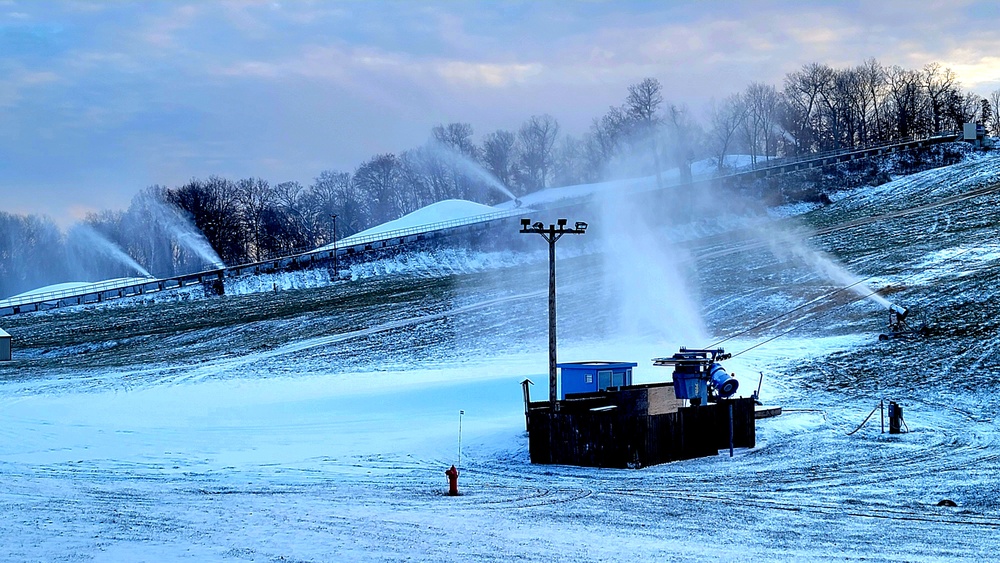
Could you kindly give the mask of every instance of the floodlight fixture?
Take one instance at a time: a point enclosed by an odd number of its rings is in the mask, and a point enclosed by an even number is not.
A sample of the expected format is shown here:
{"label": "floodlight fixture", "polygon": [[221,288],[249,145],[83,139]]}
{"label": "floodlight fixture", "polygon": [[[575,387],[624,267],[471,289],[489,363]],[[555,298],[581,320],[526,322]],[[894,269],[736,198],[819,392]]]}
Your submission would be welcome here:
{"label": "floodlight fixture", "polygon": [[520,221],[521,225],[526,228],[527,227],[530,225],[530,219],[528,218],[522,218]]}
{"label": "floodlight fixture", "polygon": [[581,231],[586,231],[588,227],[588,223],[580,221],[575,222],[575,229]]}
{"label": "floodlight fixture", "polygon": [[567,219],[563,218],[561,218],[557,220],[557,222],[558,226],[563,227],[567,225]]}

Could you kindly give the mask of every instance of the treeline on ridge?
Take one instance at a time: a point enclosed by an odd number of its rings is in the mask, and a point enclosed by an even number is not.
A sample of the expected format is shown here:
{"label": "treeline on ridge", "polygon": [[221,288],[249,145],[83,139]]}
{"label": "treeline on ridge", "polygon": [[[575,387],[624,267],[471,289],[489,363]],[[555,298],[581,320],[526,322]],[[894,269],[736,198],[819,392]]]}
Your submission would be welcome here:
{"label": "treeline on ridge", "polygon": [[[559,122],[550,115],[531,116],[516,130],[494,130],[477,141],[471,123],[452,123],[434,127],[427,144],[396,154],[377,154],[350,171],[324,170],[308,185],[292,182],[272,183],[260,178],[229,179],[213,176],[174,187],[152,186],[138,193],[127,210],[92,213],[83,221],[156,276],[165,277],[206,267],[205,261],[177,241],[170,225],[156,222],[162,211],[151,212],[161,203],[181,211],[201,231],[226,264],[238,264],[315,248],[444,199],[463,199],[492,204],[508,199],[505,190],[519,197],[548,187],[597,182],[616,177],[658,175],[674,167],[689,175],[691,162],[709,157],[725,170],[727,155],[746,154],[757,160],[883,143],[958,129],[966,122],[982,122],[990,135],[1000,133],[1000,89],[985,98],[963,91],[953,71],[934,62],[916,70],[884,66],[872,58],[859,65],[842,69],[814,62],[786,75],[781,87],[754,82],[742,91],[713,102],[700,120],[685,106],[668,102],[659,81],[650,77],[628,87],[624,102],[593,119],[589,130],[580,136],[560,134]],[[74,255],[73,230],[63,234],[48,217],[0,214],[0,296],[68,279],[94,279],[130,275],[136,273],[108,255],[86,259]],[[494,181],[476,170],[488,171]]]}

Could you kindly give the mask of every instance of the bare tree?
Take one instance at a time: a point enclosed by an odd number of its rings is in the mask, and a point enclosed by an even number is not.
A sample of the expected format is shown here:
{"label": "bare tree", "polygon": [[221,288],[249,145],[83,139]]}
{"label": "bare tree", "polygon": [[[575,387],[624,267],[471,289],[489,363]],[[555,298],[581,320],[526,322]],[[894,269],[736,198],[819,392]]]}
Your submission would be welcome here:
{"label": "bare tree", "polygon": [[354,174],[353,183],[357,189],[360,196],[371,202],[372,210],[372,220],[377,224],[398,218],[404,207],[401,200],[400,185],[400,174],[401,170],[399,160],[394,154],[388,153],[375,156],[360,166]]}
{"label": "bare tree", "polygon": [[583,157],[585,153],[584,143],[580,140],[571,136],[565,136],[555,149],[553,171],[553,185],[564,186],[581,184],[586,181],[587,171],[583,163]]}
{"label": "bare tree", "polygon": [[473,130],[472,126],[466,123],[453,123],[446,126],[433,127],[432,134],[434,140],[438,145],[438,154],[425,154],[420,157],[426,161],[419,168],[427,173],[433,170],[434,177],[428,178],[430,184],[445,183],[444,191],[451,197],[463,199],[473,199],[485,191],[482,180],[476,176],[481,163],[481,156],[479,148],[472,140]]}
{"label": "bare tree", "polygon": [[837,99],[831,111],[837,111],[836,122],[838,134],[836,138],[836,145],[850,148],[859,144],[864,131],[867,108],[867,99],[863,94],[859,76],[854,68],[835,70],[835,81],[832,93]]}
{"label": "bare tree", "polygon": [[819,150],[840,149],[846,145],[850,147],[849,134],[849,107],[846,92],[849,80],[844,70],[834,69],[833,78],[820,93],[819,97],[822,135],[819,144]]}
{"label": "bare tree", "polygon": [[743,97],[738,94],[732,94],[717,104],[713,101],[709,116],[710,126],[710,149],[717,162],[717,167],[720,172],[725,168],[725,158],[729,153],[736,140],[736,134],[743,125],[747,112],[746,105]]}
{"label": "bare tree", "polygon": [[274,191],[268,182],[259,178],[248,178],[239,180],[236,184],[236,193],[240,205],[241,215],[249,244],[248,253],[256,262],[263,258],[261,251],[263,230],[263,221],[265,213],[273,204]]}
{"label": "bare tree", "polygon": [[513,187],[513,182],[516,169],[517,154],[516,149],[516,138],[514,134],[505,130],[498,130],[487,135],[483,142],[482,155],[483,161],[487,170],[509,189]]}
{"label": "bare tree", "polygon": [[890,68],[887,74],[893,119],[897,138],[908,138],[918,132],[922,106],[923,94],[920,84],[920,77],[918,71],[908,70],[897,65]]}
{"label": "bare tree", "polygon": [[661,84],[655,78],[647,78],[640,82],[629,86],[625,104],[623,108],[631,123],[636,140],[641,144],[646,145],[654,160],[654,168],[657,179],[657,185],[662,185],[661,172],[661,166],[657,141],[659,127],[662,121],[659,115],[659,109],[663,101]]}
{"label": "bare tree", "polygon": [[856,68],[859,82],[859,87],[866,101],[864,106],[871,109],[865,120],[865,129],[862,141],[864,143],[887,140],[887,134],[889,129],[886,103],[888,86],[885,68],[874,58],[868,58],[863,64]]}
{"label": "bare tree", "polygon": [[990,132],[994,135],[1000,135],[1000,89],[992,91],[989,97],[992,106],[992,110],[990,122],[988,125]]}
{"label": "bare tree", "polygon": [[[339,239],[360,231],[370,225],[370,202],[357,194],[350,173],[337,171],[323,171],[310,186],[303,203],[307,220],[318,244],[329,244],[335,237]],[[334,221],[332,215],[338,215],[338,220]],[[337,231],[333,231],[335,223]]]}
{"label": "bare tree", "polygon": [[629,117],[622,107],[611,107],[603,117],[594,119],[585,141],[585,150],[587,157],[588,177],[594,181],[600,180],[605,178],[608,167],[624,148],[630,125]]}
{"label": "bare tree", "polygon": [[746,109],[746,114],[742,128],[744,139],[750,152],[752,163],[756,163],[758,154],[767,158],[774,156],[773,152],[779,97],[776,89],[772,86],[754,82],[749,85],[743,95],[743,103]]}
{"label": "bare tree", "polygon": [[933,127],[931,133],[941,132],[943,121],[952,90],[956,84],[957,78],[953,71],[949,68],[942,68],[938,62],[926,64],[921,71],[921,78],[929,103]]}
{"label": "bare tree", "polygon": [[47,217],[32,215],[12,215],[0,211],[0,296],[4,297],[43,286],[63,281],[68,278],[80,279],[80,272],[72,272],[65,261],[64,242],[63,237],[55,223]]}
{"label": "bare tree", "polygon": [[268,217],[268,233],[271,244],[274,248],[292,250],[309,245],[315,245],[315,238],[309,228],[303,203],[306,190],[299,182],[290,181],[280,183],[274,186],[274,208],[275,212]]}
{"label": "bare tree", "polygon": [[558,123],[551,115],[531,116],[520,128],[518,134],[520,161],[521,182],[527,192],[538,190],[546,187],[551,172],[553,161],[553,150],[559,129]]}
{"label": "bare tree", "polygon": [[475,160],[479,160],[479,152],[478,148],[472,140],[473,132],[473,127],[467,123],[452,123],[445,126],[440,125],[436,126],[432,129],[432,135],[435,140],[440,143],[463,155]]}
{"label": "bare tree", "polygon": [[666,126],[666,154],[671,163],[678,168],[680,176],[682,182],[690,182],[692,178],[691,166],[699,150],[699,139],[703,138],[703,133],[695,121],[686,105],[680,105],[670,104],[663,119]]}
{"label": "bare tree", "polygon": [[957,90],[952,90],[949,96],[945,112],[946,117],[952,123],[945,123],[955,129],[961,129],[965,123],[976,123],[980,122],[979,116],[981,108],[981,100],[977,95],[970,93],[963,95]]}
{"label": "bare tree", "polygon": [[821,126],[819,113],[821,94],[831,86],[834,79],[834,72],[831,67],[817,63],[811,63],[806,65],[799,71],[788,74],[785,79],[784,88],[784,97],[789,107],[784,125],[785,130],[791,133],[796,140],[797,152],[802,153],[817,150]]}

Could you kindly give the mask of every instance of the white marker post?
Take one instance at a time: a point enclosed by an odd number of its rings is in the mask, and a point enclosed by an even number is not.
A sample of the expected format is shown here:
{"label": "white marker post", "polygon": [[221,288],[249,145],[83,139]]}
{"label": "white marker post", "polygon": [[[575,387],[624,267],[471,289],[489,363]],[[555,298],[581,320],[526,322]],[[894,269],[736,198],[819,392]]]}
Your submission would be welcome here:
{"label": "white marker post", "polygon": [[462,445],[461,447],[462,440],[462,418],[464,414],[464,410],[460,410],[459,428],[458,451],[458,467],[462,467],[461,466]]}

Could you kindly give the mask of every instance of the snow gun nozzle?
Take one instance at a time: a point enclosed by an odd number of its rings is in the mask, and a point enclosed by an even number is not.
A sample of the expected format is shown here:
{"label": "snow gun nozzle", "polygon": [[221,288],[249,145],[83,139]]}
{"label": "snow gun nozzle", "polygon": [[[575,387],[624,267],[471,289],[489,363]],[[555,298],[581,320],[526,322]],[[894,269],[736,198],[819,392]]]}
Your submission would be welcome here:
{"label": "snow gun nozzle", "polygon": [[895,313],[899,321],[904,320],[908,313],[908,309],[904,308],[897,304],[893,303],[894,304],[890,304],[889,311]]}

